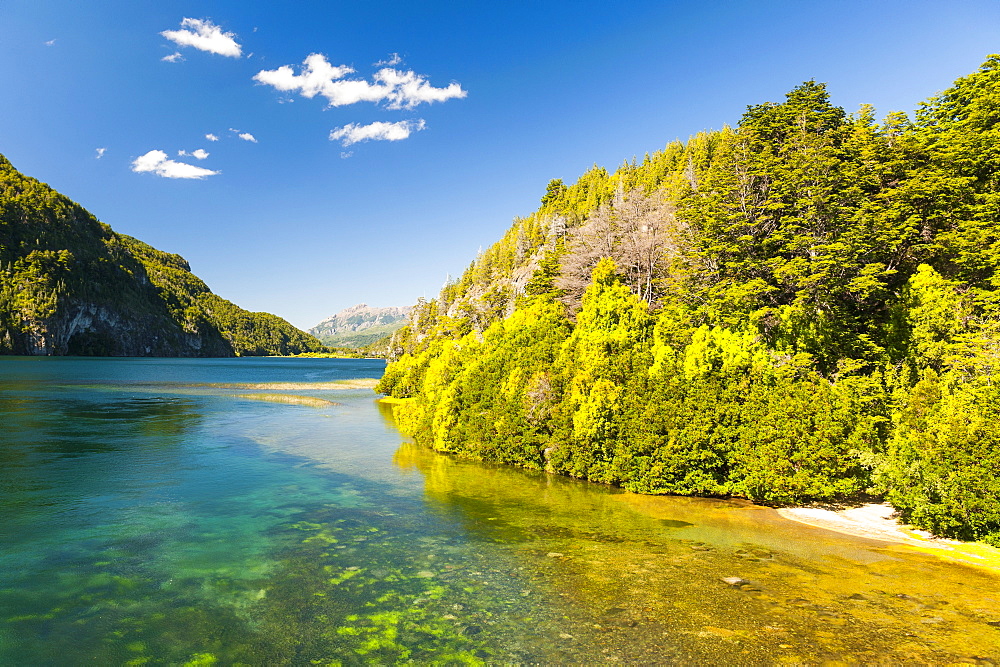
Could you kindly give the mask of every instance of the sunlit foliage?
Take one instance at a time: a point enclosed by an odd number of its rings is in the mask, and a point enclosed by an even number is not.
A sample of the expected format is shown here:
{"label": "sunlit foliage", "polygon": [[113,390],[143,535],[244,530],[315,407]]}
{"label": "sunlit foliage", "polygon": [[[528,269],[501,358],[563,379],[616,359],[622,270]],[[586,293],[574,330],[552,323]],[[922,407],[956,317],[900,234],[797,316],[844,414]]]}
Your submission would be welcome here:
{"label": "sunlit foliage", "polygon": [[463,456],[538,468],[651,493],[731,495],[778,503],[884,496],[915,524],[946,535],[1000,542],[1000,452],[993,425],[1000,416],[1000,399],[994,379],[1000,346],[1000,59],[992,55],[980,69],[922,106],[913,119],[893,112],[879,123],[871,106],[850,114],[831,104],[825,85],[810,80],[789,92],[784,102],[751,105],[737,127],[702,134],[609,172],[596,166],[572,184],[551,180],[535,214],[515,220],[509,232],[434,300],[417,304],[409,326],[397,335],[381,390],[398,398],[396,418],[420,442]]}

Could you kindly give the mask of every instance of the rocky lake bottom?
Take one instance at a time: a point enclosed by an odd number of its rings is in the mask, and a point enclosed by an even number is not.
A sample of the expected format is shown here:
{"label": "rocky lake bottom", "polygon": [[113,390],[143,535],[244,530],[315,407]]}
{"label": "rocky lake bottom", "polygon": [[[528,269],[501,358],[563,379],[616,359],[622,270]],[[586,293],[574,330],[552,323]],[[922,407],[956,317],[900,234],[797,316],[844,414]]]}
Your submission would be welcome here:
{"label": "rocky lake bottom", "polygon": [[226,360],[0,358],[0,421],[3,427],[0,545],[0,662],[7,664],[305,664],[558,662],[689,663],[862,662],[1000,662],[1000,577],[995,570],[907,545],[854,537],[786,520],[774,510],[739,501],[647,496],[540,473],[456,460],[405,442],[369,387],[384,367],[380,361],[324,359],[232,359]]}

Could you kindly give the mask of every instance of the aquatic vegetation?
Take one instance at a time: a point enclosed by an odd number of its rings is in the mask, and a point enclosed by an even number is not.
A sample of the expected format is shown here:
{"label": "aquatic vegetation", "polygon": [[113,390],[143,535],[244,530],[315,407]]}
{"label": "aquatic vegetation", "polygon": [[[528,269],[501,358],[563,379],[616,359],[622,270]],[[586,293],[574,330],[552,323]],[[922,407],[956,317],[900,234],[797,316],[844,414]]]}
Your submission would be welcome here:
{"label": "aquatic vegetation", "polygon": [[[536,471],[458,460],[400,440],[382,407],[363,391],[341,393],[337,410],[306,410],[231,399],[232,389],[203,388],[204,395],[174,393],[195,370],[157,359],[152,373],[173,378],[164,390],[135,391],[136,361],[102,361],[123,381],[72,384],[59,376],[47,383],[19,383],[19,361],[6,365],[9,389],[0,389],[0,415],[6,430],[0,470],[4,580],[0,583],[0,662],[7,664],[392,664],[411,661],[419,664],[744,662],[956,662],[995,656],[1000,640],[998,577],[906,549],[847,538],[786,521],[771,510],[745,502],[644,496]],[[295,360],[310,372],[358,361]],[[80,369],[75,360],[31,360],[50,369]]]}
{"label": "aquatic vegetation", "polygon": [[369,378],[356,378],[324,382],[282,382],[260,383],[209,383],[202,385],[195,384],[190,386],[204,386],[216,388],[258,390],[281,390],[294,391],[329,390],[373,389],[379,381]]}
{"label": "aquatic vegetation", "polygon": [[336,406],[341,404],[325,399],[308,396],[302,396],[293,394],[259,393],[254,393],[250,394],[234,394],[233,397],[237,398],[293,405],[300,405],[319,408]]}

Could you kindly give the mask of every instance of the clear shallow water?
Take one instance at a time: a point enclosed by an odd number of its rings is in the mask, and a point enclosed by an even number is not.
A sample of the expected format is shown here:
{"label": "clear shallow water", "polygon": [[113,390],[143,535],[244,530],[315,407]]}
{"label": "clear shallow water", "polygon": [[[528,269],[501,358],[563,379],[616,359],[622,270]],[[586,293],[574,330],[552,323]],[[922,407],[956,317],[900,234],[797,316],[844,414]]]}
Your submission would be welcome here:
{"label": "clear shallow water", "polygon": [[[234,359],[224,360],[0,358],[0,664],[298,664],[426,662],[621,662],[975,661],[1000,660],[1000,579],[987,572],[882,543],[851,538],[785,521],[770,510],[739,502],[639,496],[573,480],[450,459],[403,442],[369,388],[335,389],[326,383],[381,375],[380,361],[312,359]],[[732,587],[720,579],[736,576],[749,583]]]}

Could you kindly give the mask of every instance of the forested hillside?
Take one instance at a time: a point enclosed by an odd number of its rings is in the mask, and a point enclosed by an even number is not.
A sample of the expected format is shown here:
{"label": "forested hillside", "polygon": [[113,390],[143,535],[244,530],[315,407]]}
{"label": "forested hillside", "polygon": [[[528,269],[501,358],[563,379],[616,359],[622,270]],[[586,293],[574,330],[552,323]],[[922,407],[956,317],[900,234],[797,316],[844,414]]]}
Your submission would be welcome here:
{"label": "forested hillside", "polygon": [[420,442],[457,455],[542,469],[652,493],[734,496],[781,503],[852,498],[867,493],[885,497],[912,523],[945,535],[1000,542],[1000,390],[995,382],[1000,350],[1000,57],[993,56],[978,70],[922,105],[912,116],[893,112],[880,121],[870,106],[851,114],[831,104],[825,86],[810,80],[789,92],[784,102],[750,105],[737,127],[701,134],[608,172],[596,166],[571,185],[551,181],[538,211],[520,220],[433,301],[417,303],[409,326],[394,337],[394,357],[378,389],[397,398],[396,420]]}
{"label": "forested hillside", "polygon": [[272,314],[248,312],[217,296],[195,275],[182,257],[157,250],[137,240],[115,232],[77,204],[34,179],[22,175],[0,155],[0,354],[130,356],[224,356],[291,354],[325,349],[318,341]]}

